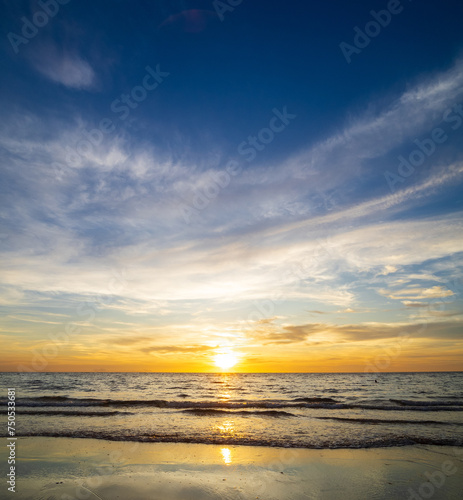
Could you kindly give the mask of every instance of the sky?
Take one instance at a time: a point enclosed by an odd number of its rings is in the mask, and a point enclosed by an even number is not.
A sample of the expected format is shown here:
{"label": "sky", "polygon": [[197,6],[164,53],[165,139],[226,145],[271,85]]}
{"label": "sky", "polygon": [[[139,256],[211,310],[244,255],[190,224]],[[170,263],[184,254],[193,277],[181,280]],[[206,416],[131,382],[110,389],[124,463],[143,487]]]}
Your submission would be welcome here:
{"label": "sky", "polygon": [[462,234],[463,140],[463,3],[403,0],[314,2],[257,0],[152,1],[0,0],[0,191],[1,195],[0,366],[2,371],[315,372],[451,371],[463,369],[463,246]]}

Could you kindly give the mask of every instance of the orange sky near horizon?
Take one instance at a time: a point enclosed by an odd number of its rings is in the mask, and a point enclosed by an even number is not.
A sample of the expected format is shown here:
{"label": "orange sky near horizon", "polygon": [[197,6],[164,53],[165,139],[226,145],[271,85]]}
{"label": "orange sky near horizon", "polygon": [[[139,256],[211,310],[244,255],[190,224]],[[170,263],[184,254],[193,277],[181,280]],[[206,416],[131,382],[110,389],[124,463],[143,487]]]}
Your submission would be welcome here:
{"label": "orange sky near horizon", "polygon": [[[434,340],[406,338],[384,341],[380,347],[375,341],[329,343],[312,345],[305,343],[277,346],[248,346],[242,345],[238,348],[214,346],[174,346],[162,348],[163,352],[142,353],[139,349],[115,347],[109,349],[95,343],[91,347],[40,342],[33,348],[4,350],[1,371],[64,372],[93,372],[230,372],[243,373],[296,372],[319,373],[351,372],[366,373],[430,371],[462,371],[463,341],[456,347],[455,342],[443,343],[437,348]],[[233,357],[228,366],[222,366],[224,359],[229,355]]]}

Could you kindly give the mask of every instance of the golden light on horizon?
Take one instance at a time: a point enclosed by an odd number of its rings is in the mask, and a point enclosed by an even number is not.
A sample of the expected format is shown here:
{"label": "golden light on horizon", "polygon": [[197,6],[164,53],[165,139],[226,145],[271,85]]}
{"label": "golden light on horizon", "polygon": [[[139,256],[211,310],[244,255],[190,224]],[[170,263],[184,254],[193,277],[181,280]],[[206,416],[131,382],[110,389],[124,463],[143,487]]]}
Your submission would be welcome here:
{"label": "golden light on horizon", "polygon": [[234,366],[235,366],[238,361],[238,357],[236,355],[232,350],[227,348],[228,349],[223,349],[214,356],[215,365],[219,368],[223,370],[228,370]]}

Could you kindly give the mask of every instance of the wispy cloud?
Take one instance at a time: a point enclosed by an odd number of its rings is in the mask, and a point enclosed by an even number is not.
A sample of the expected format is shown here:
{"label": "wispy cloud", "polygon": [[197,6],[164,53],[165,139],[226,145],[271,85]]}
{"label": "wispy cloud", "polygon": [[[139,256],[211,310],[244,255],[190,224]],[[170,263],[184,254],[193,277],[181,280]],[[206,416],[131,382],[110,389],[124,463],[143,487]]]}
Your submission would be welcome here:
{"label": "wispy cloud", "polygon": [[95,87],[97,80],[95,72],[90,63],[83,58],[76,52],[59,49],[54,44],[44,44],[36,48],[31,63],[35,70],[53,82],[69,88],[80,90],[87,90]]}
{"label": "wispy cloud", "polygon": [[415,308],[422,308],[429,307],[430,304],[427,302],[418,302],[402,301],[402,302],[406,307]]}
{"label": "wispy cloud", "polygon": [[[412,324],[408,323],[377,323],[339,325],[327,323],[317,323],[289,326],[280,329],[264,330],[256,331],[250,335],[266,344],[282,344],[305,343],[310,346],[312,343],[328,345],[343,342],[358,342],[375,341],[381,339],[402,339],[404,334],[416,339],[426,338],[453,339],[461,339],[462,321],[455,321],[451,322],[429,322]],[[445,316],[456,316],[457,314],[452,313]]]}
{"label": "wispy cloud", "polygon": [[169,354],[193,354],[208,353],[216,348],[208,346],[200,345],[195,346],[152,346],[141,348],[140,351],[150,354],[152,353]]}
{"label": "wispy cloud", "polygon": [[431,299],[447,297],[454,295],[454,292],[448,289],[441,286],[435,286],[430,288],[425,288],[413,287],[399,290],[391,292],[386,290],[379,290],[379,293],[389,298],[399,300],[403,300],[408,299],[408,300]]}
{"label": "wispy cloud", "polygon": [[[235,317],[246,315],[238,310],[271,298],[275,316],[285,314],[294,302],[317,315],[335,305],[339,312],[369,312],[358,305],[366,298],[379,303],[387,298],[399,300],[410,310],[419,308],[413,301],[450,297],[453,293],[442,284],[405,285],[419,279],[439,281],[452,270],[457,277],[463,268],[461,212],[414,216],[412,212],[438,193],[463,181],[463,163],[453,156],[450,160],[440,159],[416,181],[392,195],[385,186],[368,191],[362,182],[383,176],[381,171],[371,170],[369,160],[386,155],[433,124],[434,117],[459,96],[463,70],[459,61],[454,68],[396,97],[390,105],[353,121],[332,136],[297,155],[273,165],[260,165],[244,171],[213,199],[194,224],[186,225],[178,205],[207,184],[208,175],[219,168],[217,158],[198,166],[191,158],[174,156],[139,141],[125,130],[118,130],[85,154],[78,165],[68,166],[59,177],[50,165],[56,162],[66,167],[69,148],[74,149],[90,126],[77,112],[66,124],[32,115],[9,116],[0,130],[0,143],[6,155],[1,167],[10,187],[4,208],[5,243],[3,280],[5,287],[0,297],[4,304],[19,303],[28,289],[48,295],[49,300],[73,293],[76,301],[91,301],[98,296],[112,296],[99,307],[121,319],[141,317],[171,326],[186,312],[185,302],[197,301],[196,311],[210,306]],[[54,54],[50,51],[42,68],[49,78],[71,88],[91,88],[97,78],[89,65],[77,54]],[[311,325],[302,327],[288,326],[280,332],[273,327],[261,339],[273,343],[303,342],[309,336],[328,331]],[[314,198],[331,190],[336,193],[336,203],[327,207]],[[113,273],[125,269],[124,286],[112,291]],[[393,331],[362,327],[356,334],[379,336]],[[333,325],[329,333],[353,338],[354,330],[337,331]],[[115,345],[138,345],[134,339],[119,339]],[[77,71],[62,71],[64,59]],[[161,352],[159,347],[143,346],[144,352]],[[391,282],[402,279],[399,291]]]}

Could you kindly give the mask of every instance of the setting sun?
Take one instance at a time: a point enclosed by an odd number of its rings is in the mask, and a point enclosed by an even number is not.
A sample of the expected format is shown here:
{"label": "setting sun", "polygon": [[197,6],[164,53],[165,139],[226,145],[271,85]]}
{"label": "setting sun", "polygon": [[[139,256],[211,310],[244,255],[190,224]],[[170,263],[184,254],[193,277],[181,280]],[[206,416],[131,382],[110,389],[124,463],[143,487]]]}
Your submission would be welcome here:
{"label": "setting sun", "polygon": [[222,350],[222,351],[215,355],[214,361],[217,367],[223,370],[231,369],[238,361],[237,356],[230,349]]}

